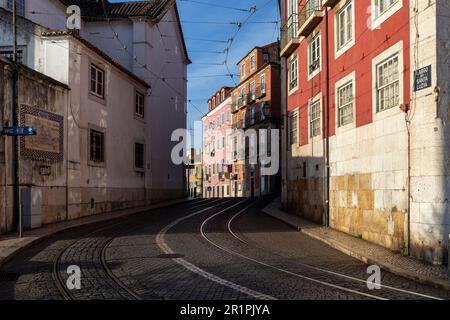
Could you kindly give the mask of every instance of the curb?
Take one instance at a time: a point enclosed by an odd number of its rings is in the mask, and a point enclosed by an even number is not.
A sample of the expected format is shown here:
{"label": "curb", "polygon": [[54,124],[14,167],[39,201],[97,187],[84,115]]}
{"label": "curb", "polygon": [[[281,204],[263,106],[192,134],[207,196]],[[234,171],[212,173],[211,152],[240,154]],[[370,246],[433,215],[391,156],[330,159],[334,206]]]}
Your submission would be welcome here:
{"label": "curb", "polygon": [[326,239],[316,235],[308,230],[309,229],[300,226],[277,215],[270,212],[269,206],[261,210],[266,214],[292,227],[298,231],[312,238],[322,242],[339,251],[358,260],[370,265],[378,265],[383,269],[398,276],[400,276],[413,281],[439,289],[450,291],[450,282],[419,275],[419,274],[410,272],[393,265],[369,256],[358,253],[352,250],[336,241]]}
{"label": "curb", "polygon": [[[105,215],[104,220],[100,216],[98,220],[92,221],[80,222],[79,224],[75,224],[77,220],[70,220],[65,222],[73,222],[73,225],[52,231],[51,230],[44,234],[32,237],[28,241],[26,240],[17,246],[13,246],[11,252],[4,257],[0,257],[0,270],[7,263],[16,257],[25,250],[42,242],[50,238],[66,232],[75,231],[86,227],[90,227],[104,223],[106,223],[123,220],[132,216],[142,214],[148,211],[164,208],[166,208],[177,205],[191,202],[196,199],[183,199],[178,201],[174,199],[173,203],[165,203],[157,204],[145,208],[127,209],[131,211],[111,217],[105,216],[115,212],[107,212],[96,216]],[[95,215],[89,217],[95,217]]]}

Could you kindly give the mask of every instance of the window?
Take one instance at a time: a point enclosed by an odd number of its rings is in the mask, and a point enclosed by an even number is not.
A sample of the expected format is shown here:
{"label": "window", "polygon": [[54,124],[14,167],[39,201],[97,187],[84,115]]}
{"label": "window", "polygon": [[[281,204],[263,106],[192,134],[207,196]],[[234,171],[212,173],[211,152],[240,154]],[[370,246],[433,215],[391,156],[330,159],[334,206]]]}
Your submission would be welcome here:
{"label": "window", "polygon": [[371,30],[379,29],[381,25],[391,17],[397,12],[402,9],[403,5],[403,0],[371,0],[371,24],[370,26]]}
{"label": "window", "polygon": [[398,0],[375,0],[376,17],[379,17],[385,13],[400,1]]}
{"label": "window", "polygon": [[264,54],[263,52],[263,63],[265,64],[269,62],[269,54],[265,52]]}
{"label": "window", "polygon": [[[17,0],[16,3],[17,14],[24,17],[25,15],[25,0]],[[12,11],[13,9],[13,0],[7,0],[7,8]]]}
{"label": "window", "polygon": [[310,112],[309,110],[310,118],[310,137],[312,138],[318,136],[320,136],[321,132],[321,100],[317,100],[310,103]]}
{"label": "window", "polygon": [[297,87],[298,85],[298,60],[296,55],[291,61],[289,67],[289,91],[291,91]]}
{"label": "window", "polygon": [[[255,157],[257,155],[256,138],[256,133],[254,132],[250,135],[249,140],[249,156],[251,157]],[[254,169],[253,170],[254,172]]]}
{"label": "window", "polygon": [[246,89],[244,86],[241,91],[242,103],[243,106],[246,105],[247,100],[247,96]]}
{"label": "window", "polygon": [[239,106],[239,101],[238,94],[235,94],[234,97],[234,110],[238,110]]}
{"label": "window", "polygon": [[337,94],[338,126],[341,127],[353,122],[353,106],[354,102],[353,91],[353,81],[350,81],[337,89]]}
{"label": "window", "polygon": [[320,34],[317,34],[317,35],[313,37],[309,45],[309,73],[310,75],[314,73],[319,70],[320,70],[321,64],[321,39]]}
{"label": "window", "polygon": [[289,0],[288,7],[288,39],[290,40],[295,39],[298,26],[297,27],[298,21],[298,10],[299,2],[296,0]]}
{"label": "window", "polygon": [[262,76],[261,74],[260,83],[261,92],[263,95],[266,91],[266,77],[264,73]]}
{"label": "window", "polygon": [[251,100],[255,100],[256,96],[255,95],[255,82],[252,82],[250,85],[250,96]]}
{"label": "window", "polygon": [[383,111],[399,105],[400,97],[399,91],[400,89],[400,81],[399,61],[398,54],[389,58],[378,65],[377,66],[376,74],[377,78],[377,112]]}
{"label": "window", "polygon": [[103,132],[91,129],[90,132],[90,161],[96,163],[104,163],[105,161],[105,156],[104,147],[105,149],[104,140],[104,134]]}
{"label": "window", "polygon": [[135,143],[135,147],[134,151],[135,157],[134,155],[135,164],[135,168],[138,169],[144,169],[144,144],[140,143]]}
{"label": "window", "polygon": [[252,71],[254,70],[256,65],[255,64],[255,55],[252,55],[250,59],[250,70]]}
{"label": "window", "polygon": [[226,96],[225,91],[222,91],[222,101],[225,101]]}
{"label": "window", "polygon": [[144,105],[145,101],[144,99],[144,95],[138,92],[136,92],[135,103],[135,114],[140,117],[144,118]]}
{"label": "window", "polygon": [[337,13],[336,18],[336,28],[337,50],[341,50],[347,45],[352,42],[353,38],[353,31],[354,27],[353,16],[353,3],[354,2],[350,1]]}
{"label": "window", "polygon": [[230,122],[231,118],[231,110],[228,110],[227,113],[227,117],[226,121],[229,122]]}
{"label": "window", "polygon": [[242,128],[245,128],[246,126],[246,113],[244,110],[242,113]]}
{"label": "window", "polygon": [[246,64],[244,63],[242,63],[241,68],[241,78],[244,78],[246,75]]}
{"label": "window", "polygon": [[212,101],[212,107],[215,108],[216,106],[216,98],[214,97]]}
{"label": "window", "polygon": [[292,112],[289,116],[289,140],[291,145],[297,144],[298,142],[298,113],[296,112]]}
{"label": "window", "polygon": [[92,94],[99,97],[103,99],[104,97],[104,71],[100,68],[92,64],[91,65],[91,83],[90,90],[91,94]]}
{"label": "window", "polygon": [[255,122],[255,107],[253,106],[251,106],[250,111],[250,123],[252,126]]}

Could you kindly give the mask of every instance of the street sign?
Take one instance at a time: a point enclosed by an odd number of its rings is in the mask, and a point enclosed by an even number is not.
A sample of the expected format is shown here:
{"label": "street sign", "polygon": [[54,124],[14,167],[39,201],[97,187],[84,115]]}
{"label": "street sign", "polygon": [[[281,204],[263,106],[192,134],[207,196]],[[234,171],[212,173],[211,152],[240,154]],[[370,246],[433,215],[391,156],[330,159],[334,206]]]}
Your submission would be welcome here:
{"label": "street sign", "polygon": [[35,136],[37,133],[36,129],[32,127],[28,126],[24,126],[20,127],[6,127],[1,133],[2,135],[11,136]]}
{"label": "street sign", "polygon": [[415,71],[414,74],[414,90],[415,92],[428,88],[432,86],[432,65],[425,67]]}

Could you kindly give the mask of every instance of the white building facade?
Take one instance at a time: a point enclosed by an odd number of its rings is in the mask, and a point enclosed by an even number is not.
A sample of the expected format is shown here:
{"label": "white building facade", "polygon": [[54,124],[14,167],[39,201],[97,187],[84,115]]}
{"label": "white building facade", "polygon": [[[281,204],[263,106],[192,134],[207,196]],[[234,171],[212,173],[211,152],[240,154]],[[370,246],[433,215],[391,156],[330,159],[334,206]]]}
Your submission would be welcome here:
{"label": "white building facade", "polygon": [[[158,5],[146,2],[113,4],[105,1],[105,8],[100,4],[94,4],[95,10],[87,10],[92,6],[91,1],[71,1],[69,5],[78,4],[82,11],[82,27],[79,33],[66,30],[68,1],[35,0],[26,2],[18,25],[18,43],[21,62],[33,69],[50,77],[69,87],[67,150],[66,159],[67,181],[64,192],[65,216],[46,219],[48,223],[131,207],[140,207],[161,201],[182,197],[185,191],[184,167],[173,164],[170,157],[172,148],[171,135],[173,130],[186,127],[186,70],[189,63],[175,2],[159,0]],[[0,54],[7,57],[11,51],[11,14],[8,7],[9,2],[0,0]]]}

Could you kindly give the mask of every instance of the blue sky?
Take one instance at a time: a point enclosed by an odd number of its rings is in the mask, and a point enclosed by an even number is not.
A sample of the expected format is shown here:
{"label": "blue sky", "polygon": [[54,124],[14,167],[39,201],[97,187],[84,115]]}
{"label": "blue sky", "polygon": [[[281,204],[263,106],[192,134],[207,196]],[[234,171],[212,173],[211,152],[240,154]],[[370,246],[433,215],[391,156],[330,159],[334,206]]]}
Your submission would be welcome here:
{"label": "blue sky", "polygon": [[[199,38],[226,41],[235,35],[237,30],[237,25],[230,22],[244,22],[251,13],[222,7],[223,6],[250,10],[251,7],[256,6],[257,10],[250,19],[248,24],[243,25],[232,44],[228,59],[228,64],[232,74],[238,74],[236,64],[252,47],[264,45],[277,40],[279,26],[274,23],[261,23],[279,21],[278,0],[230,0],[226,1],[216,0],[177,0],[189,54],[193,64],[188,67],[188,97],[203,114],[207,111],[207,98],[217,91],[221,86],[235,86],[233,80],[229,77],[218,75],[225,75],[229,73],[224,65],[204,65],[209,63],[220,64],[224,62],[226,55],[213,52],[223,52],[228,45],[224,43],[218,43],[192,40]],[[201,119],[202,115],[190,104],[188,110],[188,129],[192,128],[193,121]],[[188,23],[193,21],[200,22],[217,22],[218,24]],[[201,78],[203,76],[215,76]],[[235,77],[236,82],[240,81]]]}
{"label": "blue sky", "polygon": [[[207,99],[223,86],[235,86],[234,82],[227,74],[238,74],[237,62],[255,46],[261,46],[277,40],[279,33],[279,24],[273,23],[279,20],[278,0],[177,0],[179,11],[190,59],[194,63],[188,67],[188,99],[192,101],[188,106],[188,129],[193,129],[193,121],[198,121],[207,110]],[[230,73],[224,65],[209,65],[213,64],[222,64],[226,58],[224,51],[230,44],[225,43],[201,41],[195,39],[204,39],[226,41],[236,35],[227,58]],[[243,23],[250,15],[249,10],[255,6],[257,10],[245,24],[238,30],[237,23]],[[113,2],[124,2],[121,0],[109,0]],[[234,81],[239,82],[237,76]]]}

